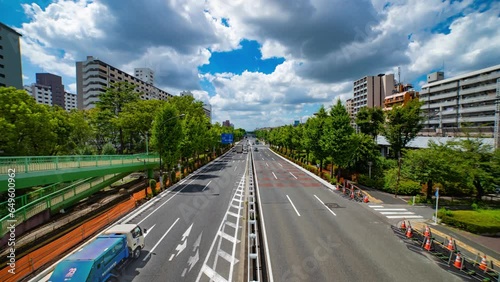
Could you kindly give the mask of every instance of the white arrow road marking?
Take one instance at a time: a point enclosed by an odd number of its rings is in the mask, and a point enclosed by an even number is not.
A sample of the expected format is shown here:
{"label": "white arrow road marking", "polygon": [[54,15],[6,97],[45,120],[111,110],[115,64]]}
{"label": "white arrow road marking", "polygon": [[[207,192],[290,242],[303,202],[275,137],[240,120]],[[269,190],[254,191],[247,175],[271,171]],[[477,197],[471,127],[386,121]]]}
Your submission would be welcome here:
{"label": "white arrow road marking", "polygon": [[193,224],[191,224],[191,225],[185,232],[182,237],[183,242],[189,235],[191,231]]}
{"label": "white arrow road marking", "polygon": [[187,240],[183,241],[182,245],[180,244],[177,246],[175,250],[178,251],[176,255],[177,256],[186,248],[187,244]]}
{"label": "white arrow road marking", "polygon": [[192,257],[190,257],[188,261],[188,265],[190,266],[188,272],[190,272],[190,271],[193,267],[199,260],[199,250],[196,250],[196,254]]}
{"label": "white arrow road marking", "polygon": [[151,231],[156,225],[155,223],[153,226],[152,226],[148,229],[147,230],[148,232],[144,234],[144,238],[145,238],[149,235]]}
{"label": "white arrow road marking", "polygon": [[144,258],[143,261],[146,261],[148,258],[154,251],[161,242],[171,230],[173,228],[180,218],[177,218],[177,219],[166,232],[160,239],[153,247]]}
{"label": "white arrow road marking", "polygon": [[200,246],[202,235],[202,231],[193,245],[193,251],[194,251]]}

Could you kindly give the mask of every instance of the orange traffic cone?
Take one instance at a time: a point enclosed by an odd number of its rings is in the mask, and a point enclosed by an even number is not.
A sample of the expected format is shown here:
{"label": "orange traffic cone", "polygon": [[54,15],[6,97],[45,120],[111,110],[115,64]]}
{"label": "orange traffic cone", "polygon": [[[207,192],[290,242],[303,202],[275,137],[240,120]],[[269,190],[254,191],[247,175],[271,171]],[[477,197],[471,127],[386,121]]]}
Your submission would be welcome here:
{"label": "orange traffic cone", "polygon": [[368,196],[366,195],[364,195],[363,201],[364,203],[368,203],[369,201]]}
{"label": "orange traffic cone", "polygon": [[427,224],[425,228],[424,235],[425,237],[429,237],[430,236],[430,232],[429,227]]}
{"label": "orange traffic cone", "polygon": [[460,253],[457,253],[455,263],[454,261],[454,266],[459,269],[463,268],[462,267],[462,261]]}
{"label": "orange traffic cone", "polygon": [[346,195],[346,190],[345,185],[342,190],[344,195],[345,193]]}
{"label": "orange traffic cone", "polygon": [[454,246],[453,239],[451,236],[448,242],[447,249],[451,251],[455,250],[454,249]]}
{"label": "orange traffic cone", "polygon": [[404,218],[401,224],[401,227],[400,228],[404,230],[406,229],[406,226]]}
{"label": "orange traffic cone", "polygon": [[413,234],[412,231],[411,226],[408,226],[407,232],[406,233],[406,237],[408,238],[412,238]]}
{"label": "orange traffic cone", "polygon": [[355,192],[351,191],[350,196],[351,199],[354,199],[354,193]]}
{"label": "orange traffic cone", "polygon": [[487,263],[486,256],[483,256],[481,263],[479,266],[480,269],[482,270],[486,270],[487,268]]}
{"label": "orange traffic cone", "polygon": [[427,240],[424,247],[427,251],[430,251],[431,249],[431,240],[428,236],[427,239]]}

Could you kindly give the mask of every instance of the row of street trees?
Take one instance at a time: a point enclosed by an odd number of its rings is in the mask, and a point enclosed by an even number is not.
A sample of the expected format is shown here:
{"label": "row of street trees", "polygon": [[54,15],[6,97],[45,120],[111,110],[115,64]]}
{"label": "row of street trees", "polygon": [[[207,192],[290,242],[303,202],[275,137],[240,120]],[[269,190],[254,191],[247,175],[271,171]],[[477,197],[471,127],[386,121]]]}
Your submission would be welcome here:
{"label": "row of street trees", "polygon": [[[397,106],[385,113],[379,108],[363,108],[357,113],[356,122],[359,132],[352,127],[349,115],[339,99],[328,112],[323,107],[305,123],[295,127],[290,125],[274,128],[270,130],[260,130],[256,132],[257,137],[267,140],[270,144],[286,154],[300,161],[310,163],[318,163],[321,171],[325,167],[325,162],[331,165],[330,175],[333,179],[335,167],[337,182],[341,175],[348,176],[356,174],[360,182],[396,193],[417,194],[422,192],[422,184],[429,200],[432,196],[432,189],[438,185],[445,194],[456,195],[475,195],[480,199],[485,193],[493,191],[495,185],[500,185],[500,152],[484,144],[479,140],[472,139],[450,142],[446,144],[430,144],[428,149],[410,150],[406,147],[417,135],[423,126],[424,118],[420,111],[422,103],[416,100],[411,101],[404,106]],[[375,139],[381,133],[389,143],[391,155],[389,159],[382,158]],[[373,176],[371,180],[366,174],[373,167]]]}
{"label": "row of street trees", "polygon": [[[5,156],[27,156],[86,154],[125,154],[144,153],[148,149],[157,152],[161,149],[172,152],[173,156],[184,159],[195,158],[207,151],[219,150],[223,146],[220,142],[221,133],[233,133],[237,141],[244,135],[244,130],[222,127],[219,123],[211,124],[204,112],[202,103],[189,96],[175,96],[166,101],[140,99],[141,93],[136,91],[134,86],[125,82],[117,82],[101,94],[95,108],[88,110],[74,110],[67,112],[60,107],[38,104],[26,91],[13,88],[0,87],[0,155]],[[161,122],[176,114],[184,114],[183,118],[173,121],[179,124],[174,129]],[[150,146],[145,142],[149,140]]]}

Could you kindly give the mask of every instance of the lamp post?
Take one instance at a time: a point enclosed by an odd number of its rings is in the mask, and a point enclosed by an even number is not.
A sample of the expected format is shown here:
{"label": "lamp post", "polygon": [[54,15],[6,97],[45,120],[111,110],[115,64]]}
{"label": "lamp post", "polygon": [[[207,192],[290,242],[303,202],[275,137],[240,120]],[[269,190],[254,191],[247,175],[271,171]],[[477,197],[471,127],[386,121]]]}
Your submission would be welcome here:
{"label": "lamp post", "polygon": [[371,162],[373,161],[369,161],[368,163],[369,169],[369,177],[371,180],[371,168],[373,163]]}
{"label": "lamp post", "polygon": [[[162,152],[162,146],[160,146],[159,151],[159,156],[160,160],[159,164],[160,168],[159,167],[160,176],[159,178],[160,182],[160,186],[163,191],[164,187],[163,180],[162,161],[162,156],[161,158]],[[175,116],[163,121],[164,122],[160,125],[162,126],[168,121],[178,118],[181,118],[185,116],[185,114],[180,114],[179,116]]]}

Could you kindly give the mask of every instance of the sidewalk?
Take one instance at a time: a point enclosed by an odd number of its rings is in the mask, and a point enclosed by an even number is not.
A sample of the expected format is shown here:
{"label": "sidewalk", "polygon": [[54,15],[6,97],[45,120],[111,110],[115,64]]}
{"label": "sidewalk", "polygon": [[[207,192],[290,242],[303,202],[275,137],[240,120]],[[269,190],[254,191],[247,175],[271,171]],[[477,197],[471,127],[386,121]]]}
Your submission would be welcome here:
{"label": "sidewalk", "polygon": [[[436,234],[441,237],[453,237],[457,242],[459,246],[463,246],[470,254],[469,255],[473,257],[479,253],[493,259],[496,266],[500,269],[500,238],[494,237],[483,236],[475,234],[442,224],[434,225],[434,221],[430,220],[430,219],[425,222],[416,222],[410,220],[411,223],[421,231],[427,223],[430,227],[430,228],[437,231]],[[407,200],[402,199],[406,197],[395,198],[393,194],[385,192],[372,188],[361,185],[355,185],[363,190],[368,192],[370,196],[386,204],[407,204]],[[421,207],[422,208],[426,208],[434,212],[434,207],[429,206]]]}

